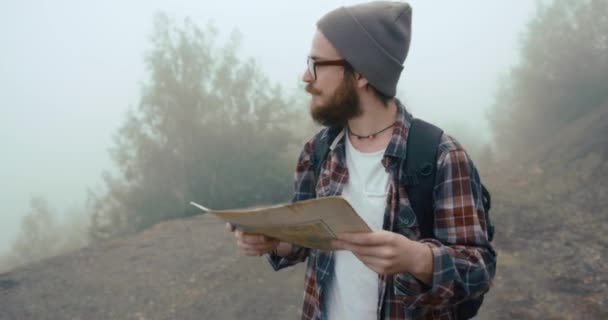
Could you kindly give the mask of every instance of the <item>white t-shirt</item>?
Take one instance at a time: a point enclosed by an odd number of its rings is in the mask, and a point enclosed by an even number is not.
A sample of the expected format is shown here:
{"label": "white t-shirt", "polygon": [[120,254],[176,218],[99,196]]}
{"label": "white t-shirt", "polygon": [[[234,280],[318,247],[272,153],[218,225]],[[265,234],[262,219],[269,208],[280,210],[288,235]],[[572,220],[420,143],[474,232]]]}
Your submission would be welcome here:
{"label": "white t-shirt", "polygon": [[[377,310],[379,283],[378,274],[367,267],[353,254],[349,251],[340,250],[334,252],[335,264],[334,276],[329,288],[327,304],[329,320],[354,319],[368,320],[377,318]],[[381,163],[385,150],[369,153],[360,152],[353,147],[347,135],[346,140],[346,163],[349,175],[348,183],[344,187],[342,194],[372,229],[382,229],[388,189],[389,176],[384,167]]]}

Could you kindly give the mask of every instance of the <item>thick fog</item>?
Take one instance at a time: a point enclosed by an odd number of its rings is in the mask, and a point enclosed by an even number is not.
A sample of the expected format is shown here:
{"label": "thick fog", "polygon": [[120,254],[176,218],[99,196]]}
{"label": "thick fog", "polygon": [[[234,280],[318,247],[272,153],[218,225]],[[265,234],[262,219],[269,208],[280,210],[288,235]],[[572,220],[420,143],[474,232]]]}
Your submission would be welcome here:
{"label": "thick fog", "polygon": [[[189,0],[159,1],[58,1],[12,1],[3,3],[0,14],[0,144],[2,152],[0,163],[0,255],[7,249],[20,228],[20,219],[28,212],[32,195],[44,196],[55,211],[61,214],[82,208],[87,188],[101,188],[101,171],[113,169],[107,149],[112,145],[112,136],[123,121],[127,111],[138,104],[142,82],[146,81],[144,58],[149,47],[154,15],[161,11],[178,22],[189,16],[200,27],[211,23],[218,29],[220,42],[236,28],[242,35],[241,57],[253,57],[269,77],[289,90],[295,90],[302,74],[316,20],[334,7],[359,1],[193,1]],[[500,80],[517,61],[522,34],[535,9],[535,1],[436,1],[410,0],[413,10],[413,39],[400,84],[399,96],[407,102],[415,116],[458,130],[463,129],[485,141],[491,139],[485,113],[493,103]]]}

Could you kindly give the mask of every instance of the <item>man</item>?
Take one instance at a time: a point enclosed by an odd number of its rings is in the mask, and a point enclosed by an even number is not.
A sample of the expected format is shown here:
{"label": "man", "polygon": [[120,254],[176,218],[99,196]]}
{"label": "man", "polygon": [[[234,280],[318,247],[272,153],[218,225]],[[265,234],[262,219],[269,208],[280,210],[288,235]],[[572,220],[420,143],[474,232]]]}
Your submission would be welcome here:
{"label": "man", "polygon": [[[488,241],[484,211],[480,197],[480,183],[475,167],[460,144],[448,135],[442,135],[437,153],[436,183],[433,194],[434,212],[434,238],[421,239],[418,222],[409,202],[400,165],[405,158],[407,136],[413,118],[395,97],[397,84],[409,48],[411,24],[411,8],[407,3],[374,2],[335,9],[318,21],[303,79],[311,96],[310,111],[313,119],[326,127],[305,144],[296,166],[294,201],[333,195],[343,195],[374,231],[370,233],[341,234],[332,244],[334,251],[322,251],[301,247],[259,235],[248,234],[236,229],[237,245],[244,254],[253,256],[268,254],[269,261],[276,270],[307,260],[305,291],[302,319],[456,319],[455,305],[467,299],[481,295],[488,290],[495,271],[495,254]],[[331,146],[319,176],[315,177],[311,156],[316,142],[327,138]]]}

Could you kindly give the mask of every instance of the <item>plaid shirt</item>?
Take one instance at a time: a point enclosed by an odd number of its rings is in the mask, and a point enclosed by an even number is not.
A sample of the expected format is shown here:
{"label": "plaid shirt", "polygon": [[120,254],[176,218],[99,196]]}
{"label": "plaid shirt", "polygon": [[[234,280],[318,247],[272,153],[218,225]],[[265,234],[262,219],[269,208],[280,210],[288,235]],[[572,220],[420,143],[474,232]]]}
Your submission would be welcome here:
{"label": "plaid shirt", "polygon": [[[382,160],[390,178],[383,228],[426,244],[433,250],[433,271],[432,282],[429,286],[407,273],[392,275],[379,275],[380,281],[378,296],[377,318],[386,320],[419,319],[454,319],[454,305],[466,299],[480,295],[488,291],[496,269],[496,255],[487,238],[485,216],[481,198],[481,187],[477,170],[461,145],[445,133],[441,139],[438,152],[436,182],[434,190],[434,239],[421,239],[416,217],[410,205],[404,185],[405,174],[401,165],[405,159],[407,137],[412,118],[403,105],[399,103],[393,135]],[[320,197],[340,195],[349,177],[346,166],[344,136],[339,130],[325,128],[306,143],[299,158],[295,174],[295,189],[293,201],[306,200],[316,195]],[[322,320],[326,318],[327,291],[333,275],[334,259],[333,252],[305,248],[294,245],[291,253],[286,258],[269,254],[269,260],[274,269],[278,270],[304,261],[308,258],[306,272],[302,319]],[[314,142],[318,139],[327,139],[332,142],[327,160],[323,164],[319,179],[315,186],[314,170],[310,161]]]}

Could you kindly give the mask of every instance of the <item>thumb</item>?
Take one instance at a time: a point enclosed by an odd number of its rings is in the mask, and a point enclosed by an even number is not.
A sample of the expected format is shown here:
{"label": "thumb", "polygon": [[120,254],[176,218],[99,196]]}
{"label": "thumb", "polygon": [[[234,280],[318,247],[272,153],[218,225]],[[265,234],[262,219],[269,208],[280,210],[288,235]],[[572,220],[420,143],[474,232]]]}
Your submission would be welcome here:
{"label": "thumb", "polygon": [[234,232],[236,228],[231,224],[230,223],[226,223],[225,228],[226,230],[230,232]]}

